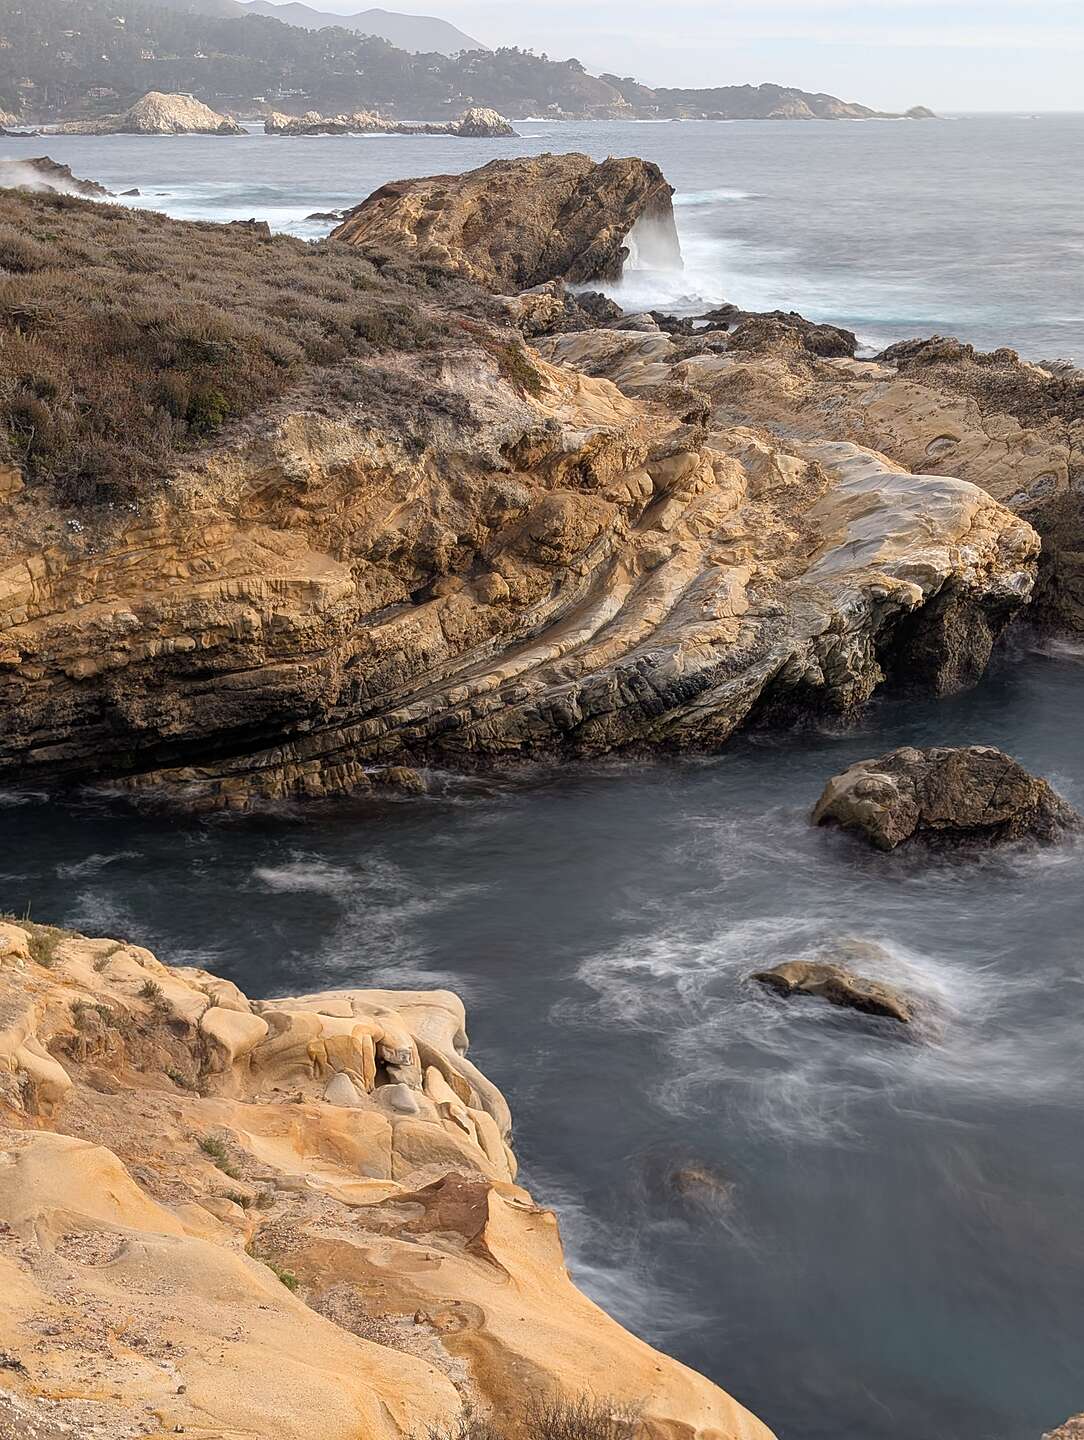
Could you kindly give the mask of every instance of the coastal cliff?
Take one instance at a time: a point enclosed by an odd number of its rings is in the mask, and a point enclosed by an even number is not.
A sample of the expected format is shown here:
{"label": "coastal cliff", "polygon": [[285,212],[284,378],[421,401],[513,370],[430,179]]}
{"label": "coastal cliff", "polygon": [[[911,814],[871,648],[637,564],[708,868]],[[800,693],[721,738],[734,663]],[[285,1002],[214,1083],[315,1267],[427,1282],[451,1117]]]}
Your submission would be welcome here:
{"label": "coastal cliff", "polygon": [[451,992],[348,990],[253,1003],[230,982],[193,968],[166,966],[140,946],[8,919],[0,922],[0,1265],[5,1296],[0,1325],[5,1380],[0,1395],[0,1431],[84,1440],[179,1433],[308,1440],[317,1414],[320,1440],[405,1440],[425,1433],[455,1435],[465,1413],[493,1423],[495,1434],[519,1437],[531,1406],[563,1398],[637,1412],[644,1432],[660,1440],[772,1440],[767,1428],[716,1386],[631,1336],[576,1290],[564,1266],[557,1219],[517,1184],[504,1096],[468,1061],[463,1005]]}
{"label": "coastal cliff", "polygon": [[[692,359],[623,368],[615,358],[646,342],[638,332],[588,330],[526,348],[508,319],[561,303],[550,293],[514,301],[479,290],[432,261],[335,245],[320,250],[87,205],[78,210],[82,244],[105,227],[112,257],[125,233],[146,253],[158,370],[116,388],[91,410],[104,432],[84,435],[85,413],[60,409],[68,380],[7,394],[16,442],[31,418],[35,429],[3,473],[0,572],[0,777],[164,786],[193,805],[242,807],[258,800],[363,790],[389,766],[479,767],[513,760],[720,747],[742,725],[854,717],[886,677],[898,673],[945,693],[979,677],[999,632],[1032,594],[1039,543],[1030,525],[971,483],[903,467],[850,439],[787,438],[719,410],[691,378]],[[281,278],[261,289],[253,276],[282,277],[290,264],[294,282],[343,297],[312,311],[336,329],[310,341],[324,368],[283,372],[284,347],[300,332],[283,311]],[[202,247],[216,310],[160,311],[158,245]],[[34,223],[55,224],[45,199],[17,197],[30,285],[48,285],[54,251],[32,250]],[[91,444],[113,468],[106,506],[77,501]],[[78,383],[107,386],[137,352],[123,330],[121,346]],[[609,379],[576,369],[603,344],[612,348]],[[56,299],[84,328],[86,289]],[[51,358],[56,367],[80,364],[81,354],[66,347]],[[208,415],[237,414],[204,441]],[[128,405],[115,435],[107,404]],[[761,363],[737,349],[738,362],[761,377]],[[600,232],[622,231],[604,212]]]}

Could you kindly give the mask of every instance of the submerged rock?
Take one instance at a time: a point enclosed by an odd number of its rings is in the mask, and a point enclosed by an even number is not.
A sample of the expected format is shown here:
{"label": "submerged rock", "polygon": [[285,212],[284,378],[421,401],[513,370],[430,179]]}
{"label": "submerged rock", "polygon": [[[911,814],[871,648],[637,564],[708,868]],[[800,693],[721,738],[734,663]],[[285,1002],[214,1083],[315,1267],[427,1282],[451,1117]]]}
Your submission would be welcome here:
{"label": "submerged rock", "polygon": [[599,164],[583,154],[545,155],[496,161],[466,174],[397,181],[382,186],[352,211],[331,237],[368,250],[391,252],[437,264],[499,292],[514,292],[558,279],[579,283],[618,279],[633,245],[659,266],[682,264],[668,184],[657,166],[638,159],[609,159]]}
{"label": "submerged rock", "polygon": [[959,748],[899,749],[876,759],[860,761],[829,781],[814,810],[813,824],[833,824],[861,835],[875,847],[888,851],[914,839],[930,842],[972,842],[986,845],[1028,839],[1050,844],[1081,824],[1081,816],[1042,779],[1029,774],[1015,759],[993,747],[973,746]]}
{"label": "submerged rock", "polygon": [[727,1206],[732,1200],[734,1184],[709,1166],[694,1163],[674,1169],[668,1177],[669,1187],[673,1194],[686,1201],[715,1208]]}
{"label": "submerged rock", "polygon": [[904,1025],[912,1023],[915,1014],[913,1004],[903,993],[884,983],[866,978],[843,965],[821,961],[795,960],[781,964],[771,969],[754,973],[751,978],[777,993],[787,997],[800,994],[822,998],[834,1005],[856,1010],[869,1015],[892,1020]]}

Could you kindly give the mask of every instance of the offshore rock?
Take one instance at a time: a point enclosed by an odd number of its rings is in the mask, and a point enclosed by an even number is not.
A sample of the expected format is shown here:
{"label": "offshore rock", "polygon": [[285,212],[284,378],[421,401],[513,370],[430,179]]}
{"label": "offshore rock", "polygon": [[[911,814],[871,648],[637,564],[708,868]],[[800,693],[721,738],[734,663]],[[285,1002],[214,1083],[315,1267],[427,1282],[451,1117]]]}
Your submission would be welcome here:
{"label": "offshore rock", "polygon": [[383,252],[438,265],[504,294],[556,280],[585,283],[619,278],[632,245],[649,252],[654,263],[678,267],[681,262],[669,186],[658,167],[638,159],[609,159],[599,164],[581,153],[497,160],[466,174],[397,181],[382,186],[352,211],[331,237],[373,252]]}
{"label": "offshore rock", "polygon": [[575,1289],[565,1268],[557,1219],[516,1183],[507,1104],[468,1058],[463,1005],[450,991],[343,990],[260,1003],[206,971],[165,966],[139,946],[24,923],[0,922],[0,1265],[3,1269],[1,1434],[87,1440],[102,1436],[197,1434],[268,1440],[308,1440],[317,1414],[320,1440],[390,1440],[455,1431],[464,1405],[483,1420],[520,1414],[530,1401],[593,1393],[642,1409],[646,1431],[696,1440],[772,1440],[768,1430],[721,1389],[633,1337]]}
{"label": "offshore rock", "polygon": [[907,746],[874,760],[863,760],[829,781],[813,812],[813,824],[833,824],[858,834],[878,849],[889,851],[912,839],[938,843],[972,842],[987,846],[1021,839],[1051,844],[1081,825],[1081,816],[1043,780],[1030,774],[1013,758],[991,746],[919,750]]}
{"label": "offshore rock", "polygon": [[418,123],[395,121],[374,111],[362,111],[325,117],[313,110],[298,118],[273,111],[264,121],[265,134],[296,136],[363,134],[447,135],[463,138],[494,138],[515,137],[516,133],[507,120],[495,110],[484,107],[472,107],[456,120],[445,123]]}
{"label": "offshore rock", "polygon": [[914,1016],[913,1003],[898,990],[882,982],[863,977],[848,967],[824,961],[795,960],[753,974],[753,979],[784,997],[803,995],[822,998],[831,1004],[906,1025],[911,1023]]}
{"label": "offshore rock", "polygon": [[191,96],[183,94],[167,94],[152,91],[145,95],[123,114],[90,121],[64,123],[53,128],[57,134],[204,134],[241,135],[247,132],[229,117],[220,114]]}
{"label": "offshore rock", "polygon": [[73,174],[70,167],[47,156],[15,160],[0,160],[0,187],[59,194],[73,194],[95,199],[109,196],[111,192],[97,182],[80,178]]}

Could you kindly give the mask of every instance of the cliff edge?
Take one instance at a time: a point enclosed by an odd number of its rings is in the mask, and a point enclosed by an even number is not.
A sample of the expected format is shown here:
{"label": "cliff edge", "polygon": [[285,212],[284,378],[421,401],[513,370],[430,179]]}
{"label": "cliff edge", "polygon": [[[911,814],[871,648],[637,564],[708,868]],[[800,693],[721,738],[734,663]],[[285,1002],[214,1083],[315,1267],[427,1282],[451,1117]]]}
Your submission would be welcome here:
{"label": "cliff edge", "polygon": [[631,1336],[576,1290],[565,1269],[556,1217],[515,1183],[508,1108],[499,1091],[468,1061],[463,1005],[451,992],[345,990],[259,1003],[204,970],[167,967],[139,946],[7,919],[0,924],[0,1339],[4,1370],[0,1433],[122,1440],[178,1433],[257,1440],[309,1440],[318,1415],[320,1440],[401,1440],[429,1433],[453,1434],[466,1410],[515,1437],[532,1398],[595,1396],[640,1409],[645,1433],[660,1440],[772,1440],[764,1426],[716,1386]]}

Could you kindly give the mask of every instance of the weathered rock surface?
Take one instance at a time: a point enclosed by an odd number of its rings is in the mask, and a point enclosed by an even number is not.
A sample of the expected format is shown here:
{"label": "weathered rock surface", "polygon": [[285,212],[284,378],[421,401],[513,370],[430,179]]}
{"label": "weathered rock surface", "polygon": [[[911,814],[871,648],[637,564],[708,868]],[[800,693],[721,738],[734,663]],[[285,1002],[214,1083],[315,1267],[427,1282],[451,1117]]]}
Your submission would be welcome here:
{"label": "weathered rock surface", "polygon": [[846,341],[799,327],[800,345],[789,332],[798,316],[751,317],[731,306],[706,317],[712,328],[690,337],[662,335],[638,350],[630,336],[622,346],[608,330],[559,337],[543,346],[546,355],[638,391],[657,383],[663,373],[702,391],[709,399],[715,424],[756,421],[794,436],[848,440],[874,448],[913,471],[955,476],[980,486],[1033,524],[1045,542],[1032,619],[1049,630],[1084,633],[1084,516],[1079,495],[1084,468],[1084,372],[1068,364],[1049,368],[1022,361],[1009,349],[980,355],[970,346],[937,337],[895,345],[873,361],[847,359]]}
{"label": "weathered rock surface", "polygon": [[51,193],[74,194],[90,198],[107,197],[111,192],[97,182],[76,177],[67,165],[54,161],[49,155],[33,158],[14,160],[8,159],[0,160],[0,187]]}
{"label": "weathered rock surface", "polygon": [[599,164],[580,154],[546,155],[497,161],[462,175],[395,181],[381,187],[351,211],[332,237],[371,251],[395,253],[444,267],[499,292],[513,292],[558,279],[579,283],[619,278],[631,240],[661,262],[681,264],[671,201],[672,191],[657,166],[637,159],[609,159]]}
{"label": "weathered rock surface", "polygon": [[244,129],[232,119],[216,112],[190,95],[152,92],[145,95],[123,114],[90,121],[70,122],[53,127],[55,134],[207,134],[236,135],[245,133]]}
{"label": "weathered rock surface", "polygon": [[[10,491],[4,526],[10,549],[0,573],[0,774],[168,782],[198,803],[240,805],[258,796],[315,795],[368,786],[372,768],[427,763],[472,767],[499,759],[718,746],[755,713],[855,715],[880,683],[904,621],[912,635],[974,620],[992,633],[1029,595],[1038,543],[1031,529],[972,485],[904,473],[873,453],[848,445],[784,445],[746,428],[706,432],[612,387],[520,355],[467,346],[442,358],[443,380],[469,399],[482,429],[411,456],[394,433],[355,416],[296,412],[207,455],[177,478],[155,507],[92,537],[69,532],[38,550],[36,497]],[[512,361],[535,393],[517,392],[506,377]],[[432,390],[430,360],[415,379]]]}
{"label": "weathered rock surface", "polygon": [[77,1440],[182,1433],[268,1440],[303,1440],[318,1414],[320,1440],[397,1440],[453,1427],[464,1404],[505,1422],[534,1397],[591,1392],[642,1406],[650,1433],[699,1440],[772,1440],[765,1427],[717,1387],[628,1334],[574,1288],[564,1267],[556,1218],[515,1184],[506,1102],[466,1057],[463,1007],[450,992],[339,991],[260,1004],[206,971],[166,967],[137,945],[75,936],[43,926],[0,921],[0,1341],[4,1366],[0,1430]]}
{"label": "weathered rock surface", "polygon": [[274,111],[264,121],[264,133],[289,136],[360,134],[448,135],[463,138],[496,138],[515,137],[516,133],[507,120],[495,110],[484,107],[471,107],[455,121],[444,123],[421,123],[397,121],[372,111],[361,111],[325,117],[313,110],[298,118]]}
{"label": "weathered rock surface", "polygon": [[911,1023],[915,1014],[913,1002],[899,990],[883,982],[866,978],[847,966],[823,960],[793,960],[753,974],[753,979],[784,997],[803,995],[821,998],[836,1006],[853,1009],[868,1015],[892,1020],[905,1025]]}
{"label": "weathered rock surface", "polygon": [[1071,1418],[1055,1430],[1043,1436],[1041,1440],[1084,1440],[1084,1413]]}
{"label": "weathered rock surface", "polygon": [[985,845],[1021,840],[1052,843],[1080,825],[1082,817],[1043,780],[1030,774],[1016,760],[991,746],[919,750],[907,746],[876,759],[859,762],[829,781],[812,814],[814,824],[834,824],[863,836],[873,846],[887,851],[914,839],[930,842],[975,842]]}

